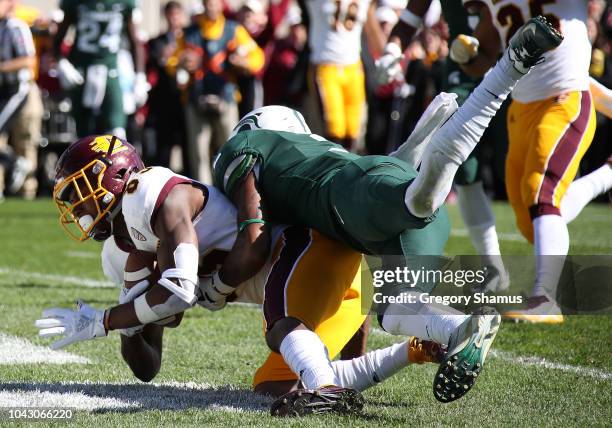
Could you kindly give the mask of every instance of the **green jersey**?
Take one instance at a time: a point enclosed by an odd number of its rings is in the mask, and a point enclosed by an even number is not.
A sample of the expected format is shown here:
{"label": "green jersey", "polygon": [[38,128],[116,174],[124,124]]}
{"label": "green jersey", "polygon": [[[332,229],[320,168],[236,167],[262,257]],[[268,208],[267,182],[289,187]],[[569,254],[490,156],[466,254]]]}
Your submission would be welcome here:
{"label": "green jersey", "polygon": [[83,67],[94,64],[102,64],[116,68],[117,57],[124,29],[124,23],[131,19],[136,0],[61,0],[60,7],[67,19],[75,24],[76,31],[74,43],[70,53],[69,60],[77,67]]}
{"label": "green jersey", "polygon": [[364,253],[380,254],[383,249],[399,248],[399,245],[390,245],[388,241],[397,239],[399,234],[409,228],[422,228],[435,218],[421,219],[409,214],[404,202],[405,189],[416,176],[416,171],[409,165],[395,158],[384,156],[359,156],[348,152],[343,148],[318,136],[265,130],[241,131],[223,146],[214,167],[214,184],[229,197],[250,171],[254,171],[262,199],[265,219],[269,221],[313,228],[333,239],[341,241]]}

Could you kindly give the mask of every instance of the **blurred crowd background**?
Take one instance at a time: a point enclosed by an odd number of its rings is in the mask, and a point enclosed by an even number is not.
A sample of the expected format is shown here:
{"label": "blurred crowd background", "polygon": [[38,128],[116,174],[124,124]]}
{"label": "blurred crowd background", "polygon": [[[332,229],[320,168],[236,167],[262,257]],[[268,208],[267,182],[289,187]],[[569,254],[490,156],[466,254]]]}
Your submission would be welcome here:
{"label": "blurred crowd background", "polygon": [[[196,0],[171,1],[148,0],[137,2],[133,18],[138,46],[143,49],[145,81],[139,81],[139,72],[129,40],[121,39],[117,56],[117,78],[121,93],[120,113],[126,117],[125,133],[128,140],[140,150],[146,165],[167,166],[190,177],[210,182],[210,163],[215,153],[225,141],[240,116],[261,105],[284,104],[302,112],[313,131],[362,154],[386,154],[403,142],[432,98],[441,91],[448,57],[448,29],[442,17],[439,3],[434,2],[425,20],[425,26],[414,38],[405,53],[403,78],[384,86],[377,85],[374,76],[375,61],[381,54],[388,36],[407,0],[373,0],[367,12],[376,25],[365,24],[357,43],[361,43],[359,78],[347,80],[348,94],[358,94],[365,89],[365,99],[355,98],[356,106],[346,108],[350,116],[344,129],[334,129],[320,101],[324,89],[313,66],[313,43],[319,43],[317,36],[319,14],[311,9],[313,0]],[[28,198],[51,194],[54,164],[66,146],[85,133],[113,131],[103,118],[94,125],[87,124],[77,113],[82,98],[76,98],[63,88],[58,79],[58,62],[61,56],[68,57],[71,49],[71,33],[61,40],[61,55],[53,47],[64,15],[57,0],[0,0],[0,3],[14,3],[9,15],[24,22],[33,37],[35,51],[28,66],[36,83],[29,86],[23,102],[0,128],[0,195],[12,195]],[[589,34],[593,47],[590,74],[607,87],[612,87],[612,7],[604,0],[589,0]],[[488,139],[483,147],[485,163],[482,174],[485,187],[494,198],[505,198],[503,164],[506,137]],[[581,166],[582,175],[599,167],[611,153],[612,125],[610,120],[598,115],[598,127],[595,139]],[[11,95],[14,87],[2,65],[8,58],[0,57],[0,99]],[[351,16],[347,14],[343,23],[346,30],[351,31]],[[194,39],[210,38],[204,50]],[[2,40],[0,55],[8,45]]]}

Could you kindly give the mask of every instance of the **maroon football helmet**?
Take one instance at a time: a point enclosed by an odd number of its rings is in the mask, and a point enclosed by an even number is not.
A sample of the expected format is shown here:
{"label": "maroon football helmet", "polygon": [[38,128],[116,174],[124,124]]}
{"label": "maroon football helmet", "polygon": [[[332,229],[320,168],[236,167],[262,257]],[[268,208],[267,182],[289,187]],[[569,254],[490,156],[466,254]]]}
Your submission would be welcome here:
{"label": "maroon football helmet", "polygon": [[60,157],[56,168],[53,198],[60,212],[60,222],[70,237],[82,242],[90,237],[99,241],[107,239],[112,233],[111,222],[120,207],[119,203],[128,179],[133,172],[144,168],[143,162],[132,145],[114,136],[106,135],[95,135],[82,138],[69,146]]}

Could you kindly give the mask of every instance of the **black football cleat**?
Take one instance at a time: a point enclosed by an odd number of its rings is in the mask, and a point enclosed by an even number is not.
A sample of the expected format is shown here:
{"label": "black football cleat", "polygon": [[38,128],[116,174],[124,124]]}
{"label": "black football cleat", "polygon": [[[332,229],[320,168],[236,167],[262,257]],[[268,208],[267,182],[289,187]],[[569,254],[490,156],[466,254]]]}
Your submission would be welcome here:
{"label": "black football cleat", "polygon": [[513,64],[515,69],[524,75],[535,65],[543,62],[543,54],[558,47],[563,40],[563,35],[556,29],[542,16],[538,16],[531,19],[513,35],[509,43],[509,47],[508,51],[510,59]]}
{"label": "black football cleat", "polygon": [[312,414],[333,413],[349,415],[359,414],[362,410],[364,405],[364,399],[359,391],[352,389],[333,386],[329,386],[314,390],[299,389],[288,393],[277,399],[271,406],[271,415],[281,417],[294,417]]}

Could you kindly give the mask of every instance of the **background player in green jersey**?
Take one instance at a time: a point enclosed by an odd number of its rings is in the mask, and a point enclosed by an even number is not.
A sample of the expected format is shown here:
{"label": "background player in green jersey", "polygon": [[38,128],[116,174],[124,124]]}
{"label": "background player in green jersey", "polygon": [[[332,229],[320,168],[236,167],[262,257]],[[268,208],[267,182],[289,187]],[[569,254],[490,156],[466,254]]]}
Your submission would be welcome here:
{"label": "background player in green jersey", "polygon": [[[58,63],[58,74],[63,89],[69,91],[72,101],[72,112],[77,125],[77,133],[79,137],[110,132],[124,139],[127,118],[123,108],[123,94],[120,85],[117,58],[123,35],[127,35],[134,64],[137,72],[133,90],[136,104],[141,105],[146,101],[148,86],[144,72],[144,49],[138,41],[133,16],[136,0],[61,0],[60,7],[64,14],[64,18],[58,29],[54,42],[54,48]],[[62,57],[60,51],[61,44],[68,30],[73,25],[75,29],[75,38],[68,57]]]}
{"label": "background player in green jersey", "polygon": [[[482,152],[480,145],[459,168],[455,177],[455,182],[461,214],[474,246],[487,269],[487,279],[476,291],[500,291],[509,287],[509,279],[501,258],[499,244],[495,226],[495,221],[490,202],[484,190],[482,180]],[[459,66],[455,55],[457,44],[469,44],[470,40],[464,36],[472,33],[467,12],[463,6],[462,0],[446,0],[441,2],[442,12],[449,28],[450,57],[445,62],[445,76],[443,84],[443,91],[457,94],[457,101],[460,106],[477,85],[480,79],[468,76]],[[392,31],[385,49],[385,53],[377,62],[376,79],[382,84],[387,83],[396,74],[403,52],[422,25],[423,18],[431,4],[431,0],[410,0]],[[496,146],[496,152],[507,152],[507,135],[505,125],[507,103],[504,103],[498,113],[492,120],[482,139]],[[499,177],[503,177],[503,154],[499,161]]]}
{"label": "background player in green jersey", "polygon": [[[525,30],[521,29],[497,64],[458,110],[453,96],[441,94],[431,104],[408,141],[392,156],[357,156],[322,138],[311,134],[299,113],[281,106],[265,107],[250,113],[236,125],[233,137],[222,148],[214,166],[214,184],[224,192],[250,220],[242,222],[240,230],[248,230],[248,239],[238,239],[228,258],[240,257],[240,253],[251,254],[250,245],[264,234],[264,221],[271,221],[312,227],[361,251],[383,256],[392,251],[409,259],[421,250],[410,243],[416,234],[428,234],[437,242],[435,235],[449,226],[435,216],[450,190],[456,171],[476,146],[488,124],[519,79],[539,60],[544,52],[553,49],[561,43],[562,37],[545,19],[531,19]],[[390,303],[380,319],[382,328],[393,334],[409,334],[449,346],[449,351],[435,378],[434,395],[444,403],[459,398],[472,386],[501,323],[499,314],[486,308],[469,316],[445,306],[422,303],[421,291],[403,291],[415,297],[406,303]],[[299,321],[286,317],[271,328],[280,335],[291,342],[291,333],[304,327]],[[325,355],[303,355],[295,355],[293,369],[299,374],[301,361],[305,363]],[[442,248],[432,248],[430,255],[440,254]],[[420,163],[421,167],[417,175],[413,166]],[[415,149],[405,151],[406,145]]]}

